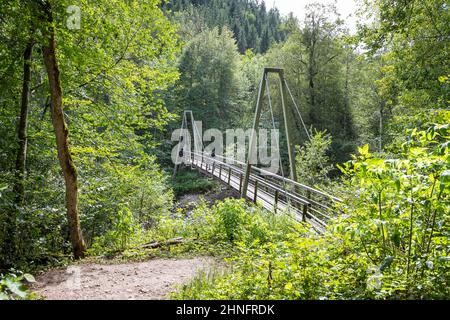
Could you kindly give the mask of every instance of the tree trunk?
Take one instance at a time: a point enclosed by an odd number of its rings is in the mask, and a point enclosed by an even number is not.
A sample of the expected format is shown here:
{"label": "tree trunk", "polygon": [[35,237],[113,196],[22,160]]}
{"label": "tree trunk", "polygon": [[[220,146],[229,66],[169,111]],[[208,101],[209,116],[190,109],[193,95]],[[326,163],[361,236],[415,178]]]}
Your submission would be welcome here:
{"label": "tree trunk", "polygon": [[45,2],[43,9],[48,24],[47,35],[47,39],[48,43],[42,48],[43,57],[47,72],[50,90],[50,104],[52,121],[56,138],[56,142],[59,162],[65,179],[66,189],[66,202],[70,239],[73,249],[74,258],[78,259],[84,256],[85,250],[85,244],[82,235],[78,213],[78,191],[77,172],[70,153],[68,138],[68,129],[64,117],[62,101],[62,92],[58,66],[55,49],[55,35],[54,28],[50,25],[53,21],[52,11],[49,2]]}
{"label": "tree trunk", "polygon": [[345,105],[344,107],[345,109],[343,113],[344,118],[343,125],[343,131],[346,137],[350,137],[350,131],[349,124],[348,115],[350,111],[350,91],[349,87],[350,67],[350,53],[347,52],[346,58],[346,62],[345,83]]}
{"label": "tree trunk", "polygon": [[30,94],[31,72],[33,41],[34,40],[30,39],[25,49],[24,54],[23,81],[20,117],[18,127],[19,148],[17,152],[16,161],[16,181],[13,189],[16,197],[16,203],[19,205],[23,204],[24,198],[24,187],[25,169],[27,154],[27,137],[28,117]]}
{"label": "tree trunk", "polygon": [[313,15],[312,21],[311,34],[310,44],[309,42],[308,47],[308,53],[309,57],[308,62],[308,88],[310,103],[310,110],[309,114],[311,122],[314,126],[318,124],[318,117],[316,116],[319,111],[320,110],[316,110],[316,98],[315,77],[317,73],[316,52],[317,33],[315,20]]}
{"label": "tree trunk", "polygon": [[383,149],[383,124],[384,106],[384,102],[382,102],[380,107],[379,114],[380,119],[379,120],[379,153],[381,153]]}
{"label": "tree trunk", "polygon": [[[24,196],[24,189],[25,167],[27,151],[27,125],[30,93],[31,73],[31,63],[32,55],[33,41],[31,38],[24,49],[23,76],[23,82],[21,98],[21,108],[18,127],[18,131],[19,147],[17,152],[15,170],[15,180],[13,189],[17,206],[21,206],[23,204]],[[2,246],[2,253],[0,253],[3,258],[2,264],[9,267],[12,266],[16,257],[16,227],[16,223],[18,210],[11,210],[8,214],[5,226],[5,237]]]}

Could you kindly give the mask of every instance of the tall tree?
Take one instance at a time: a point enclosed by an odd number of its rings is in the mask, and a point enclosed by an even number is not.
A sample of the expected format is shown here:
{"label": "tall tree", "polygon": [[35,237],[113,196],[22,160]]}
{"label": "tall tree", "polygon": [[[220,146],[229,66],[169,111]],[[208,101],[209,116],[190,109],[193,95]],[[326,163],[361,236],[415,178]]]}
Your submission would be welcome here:
{"label": "tall tree", "polygon": [[212,127],[224,128],[239,117],[239,107],[244,100],[244,95],[246,88],[240,69],[241,62],[235,41],[227,27],[220,32],[218,28],[214,28],[198,35],[187,44],[180,59],[179,67],[181,74],[177,88],[178,104],[182,109],[193,109],[199,119],[207,122]]}
{"label": "tall tree", "polygon": [[[11,266],[17,258],[17,243],[18,237],[17,218],[23,207],[25,184],[25,173],[28,139],[27,134],[31,81],[32,55],[34,42],[31,18],[30,4],[25,3],[9,2],[0,9],[0,18],[3,28],[0,29],[0,52],[0,61],[0,90],[2,94],[0,100],[4,117],[0,120],[3,131],[1,133],[3,142],[0,146],[2,157],[0,162],[6,169],[10,162],[14,164],[11,183],[14,195],[12,199],[12,207],[8,210],[4,210],[0,216],[0,265]],[[7,119],[10,110],[15,113],[13,117],[15,130],[10,130]],[[13,131],[18,136],[12,137],[4,133]],[[20,106],[19,110],[12,107],[18,104]],[[6,147],[9,143],[12,147],[10,151]],[[2,178],[5,183],[9,179]],[[15,156],[8,157],[8,153]],[[20,98],[15,97],[16,92]],[[14,23],[21,20],[21,23]]]}
{"label": "tall tree", "polygon": [[[9,213],[0,215],[0,263],[9,260],[8,254],[16,250],[9,243],[17,239],[17,256],[25,263],[30,260],[35,261],[48,252],[67,252],[67,241],[71,242],[75,257],[81,257],[84,251],[83,234],[88,241],[108,231],[116,213],[126,206],[133,211],[135,203],[139,203],[139,218],[164,211],[171,199],[171,193],[167,191],[164,177],[152,157],[147,154],[159,143],[152,133],[163,128],[173,116],[165,107],[162,92],[179,77],[173,61],[179,45],[175,27],[159,8],[160,0],[132,1],[82,1],[78,3],[81,16],[80,30],[70,25],[70,1],[41,1],[25,2],[16,0],[0,6],[0,86],[2,93],[0,100],[0,131],[3,137],[0,142],[0,189],[5,190],[0,199],[0,211]],[[30,26],[36,27],[34,48],[43,54],[33,59],[33,74],[28,88],[31,92],[29,119],[30,140],[27,157],[33,158],[26,163],[28,179],[34,183],[27,185],[27,196],[20,210],[14,211],[16,194],[14,186],[15,161],[17,154],[15,130],[19,124],[17,106],[23,91],[23,78],[29,80],[22,57],[30,37]],[[9,234],[8,227],[21,224],[16,235]],[[46,111],[51,113],[51,122],[43,121]],[[138,202],[134,197],[136,189],[141,189]],[[27,9],[34,6],[38,10],[33,14]],[[143,172],[152,172],[144,178]]]}
{"label": "tall tree", "polygon": [[307,70],[308,90],[310,109],[310,117],[312,122],[318,121],[317,117],[318,99],[319,90],[317,78],[328,71],[330,64],[339,58],[340,48],[336,45],[336,41],[339,34],[342,23],[338,18],[335,7],[316,4],[312,4],[305,9],[307,10],[304,28],[300,32],[300,41],[305,49],[306,61],[300,60],[305,65]]}
{"label": "tall tree", "polygon": [[29,107],[31,84],[31,78],[32,74],[31,69],[33,48],[34,44],[34,39],[30,38],[25,47],[23,58],[23,81],[21,99],[21,106],[18,127],[18,132],[19,146],[16,158],[16,181],[14,187],[14,191],[16,195],[16,202],[19,206],[23,203],[24,197],[24,185],[28,138],[27,134],[28,126],[28,121]]}
{"label": "tall tree", "polygon": [[52,120],[56,141],[59,162],[64,176],[66,188],[66,205],[70,239],[73,250],[74,258],[78,259],[83,257],[86,249],[80,225],[78,209],[78,180],[77,171],[71,155],[68,138],[69,132],[67,125],[64,118],[63,105],[63,95],[61,85],[60,74],[56,52],[55,34],[55,30],[53,26],[54,21],[52,7],[49,1],[45,1],[41,8],[41,12],[46,33],[44,33],[47,43],[43,45],[42,50],[43,58],[47,73],[50,91],[50,107]]}
{"label": "tall tree", "polygon": [[450,9],[447,0],[413,0],[409,1],[389,0],[367,0],[365,15],[375,22],[362,27],[360,33],[364,42],[374,57],[382,56],[383,64],[380,68],[380,73],[385,74],[377,81],[381,92],[391,92],[390,96],[395,100],[391,107],[395,121],[391,127],[393,137],[398,135],[406,128],[426,123],[440,111],[447,108],[450,95],[450,90],[447,84],[439,81],[440,77],[447,76],[450,62],[449,44],[450,24]]}

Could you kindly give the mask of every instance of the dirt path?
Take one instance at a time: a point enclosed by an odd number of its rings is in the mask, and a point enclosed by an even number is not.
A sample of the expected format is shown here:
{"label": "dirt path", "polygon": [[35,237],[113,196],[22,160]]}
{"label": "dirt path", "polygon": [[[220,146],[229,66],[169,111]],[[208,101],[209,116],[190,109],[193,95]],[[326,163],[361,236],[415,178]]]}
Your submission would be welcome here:
{"label": "dirt path", "polygon": [[93,299],[110,300],[136,300],[149,299],[154,300],[165,299],[177,286],[188,281],[194,277],[197,271],[210,267],[213,263],[212,258],[195,258],[191,259],[156,259],[145,262],[114,265],[92,264],[84,264],[70,267],[66,269],[58,269],[49,271],[37,277],[37,281],[31,289],[49,300],[89,300]]}

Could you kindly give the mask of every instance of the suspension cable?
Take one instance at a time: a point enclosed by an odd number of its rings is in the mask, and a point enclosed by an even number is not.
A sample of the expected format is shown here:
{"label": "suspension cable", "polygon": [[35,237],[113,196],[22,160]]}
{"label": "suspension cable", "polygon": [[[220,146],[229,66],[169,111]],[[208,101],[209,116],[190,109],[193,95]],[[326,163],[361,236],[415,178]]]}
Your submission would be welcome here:
{"label": "suspension cable", "polygon": [[[174,170],[174,177],[176,173],[179,160],[180,148],[181,148],[180,144],[182,143],[179,143],[178,146],[176,157],[175,165]],[[185,123],[186,117],[185,111],[184,113],[183,111],[183,115],[181,127],[181,134],[184,140],[184,138],[183,131]]]}
{"label": "suspension cable", "polygon": [[[285,78],[284,81],[284,82],[292,100],[296,110],[299,116],[306,133],[310,142],[312,142],[312,140],[307,128],[303,120],[303,118],[299,110],[299,108],[291,92],[287,82]],[[321,160],[319,163],[319,165],[323,171],[325,169],[324,164]]]}
{"label": "suspension cable", "polygon": [[194,137],[194,146],[195,144],[195,136],[197,132],[197,137],[198,137],[201,144],[202,149],[202,153],[203,153],[204,147],[203,139],[202,139],[201,135],[194,118],[193,113],[191,114],[192,118],[193,127]]}
{"label": "suspension cable", "polygon": [[307,136],[310,142],[312,140],[309,132],[306,126],[302,116],[299,110],[299,108],[291,92],[287,82],[286,79],[283,79],[284,82],[290,96],[292,100],[298,115],[299,115],[300,119]]}

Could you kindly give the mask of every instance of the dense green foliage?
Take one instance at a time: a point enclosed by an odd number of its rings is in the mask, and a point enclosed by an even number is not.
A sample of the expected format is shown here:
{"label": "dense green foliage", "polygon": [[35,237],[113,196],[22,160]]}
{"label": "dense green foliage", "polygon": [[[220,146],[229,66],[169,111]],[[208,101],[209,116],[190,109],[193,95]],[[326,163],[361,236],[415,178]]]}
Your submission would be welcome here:
{"label": "dense green foliage", "polygon": [[[71,151],[80,181],[80,198],[79,213],[87,244],[113,227],[114,215],[121,210],[131,210],[139,222],[146,223],[154,216],[169,210],[172,200],[171,192],[166,186],[165,177],[155,162],[155,158],[145,153],[158,144],[152,134],[155,130],[161,130],[171,117],[158,94],[177,78],[177,71],[171,62],[178,48],[174,27],[157,7],[158,1],[127,1],[113,1],[101,2],[83,1],[79,3],[82,14],[81,30],[71,30],[66,26],[68,2],[51,2],[56,20],[56,33],[57,51],[60,64],[65,112],[70,132]],[[1,6],[0,16],[2,20],[1,37],[9,40],[0,43],[1,67],[0,132],[2,136],[0,148],[0,177],[3,189],[0,204],[0,265],[24,264],[28,267],[48,261],[61,254],[70,252],[64,208],[64,186],[56,156],[54,137],[48,115],[48,86],[40,51],[39,33],[31,34],[27,30],[43,24],[33,13],[36,7],[17,1],[13,1]],[[13,188],[15,181],[15,160],[18,146],[17,131],[21,90],[21,54],[29,37],[36,37],[33,55],[28,131],[28,145],[24,203],[16,203]],[[8,238],[17,240],[11,248]],[[94,47],[92,39],[101,39]]]}
{"label": "dense green foliage", "polygon": [[250,244],[256,241],[263,243],[271,239],[279,237],[290,229],[288,222],[289,218],[285,216],[277,216],[260,208],[245,204],[243,200],[228,199],[220,202],[211,208],[201,206],[194,211],[190,219],[185,225],[185,230],[192,234],[196,234],[198,238],[210,241],[214,243],[228,243],[232,244],[239,242]]}
{"label": "dense green foliage", "polygon": [[106,234],[95,239],[95,244],[89,249],[90,255],[99,255],[103,253],[112,256],[122,256],[127,258],[140,259],[162,254],[158,249],[145,249],[145,245],[157,241],[163,244],[172,239],[182,237],[183,243],[171,249],[171,256],[195,254],[202,255],[206,254],[221,257],[227,257],[235,251],[237,241],[249,245],[254,242],[265,243],[271,239],[280,239],[291,230],[290,217],[283,215],[275,215],[260,208],[246,204],[244,200],[227,199],[211,206],[206,202],[201,202],[191,211],[181,208],[168,215],[160,215],[152,228],[144,229],[129,212],[121,211],[116,217],[115,227]]}
{"label": "dense green foliage", "polygon": [[332,138],[324,132],[317,132],[314,136],[311,137],[311,141],[309,141],[302,147],[297,149],[296,160],[296,164],[297,172],[301,172],[301,177],[298,181],[304,184],[316,187],[324,187],[329,180],[329,172],[334,168],[329,163],[328,153],[332,142]]}
{"label": "dense green foliage", "polygon": [[23,283],[25,280],[29,283],[36,282],[33,276],[29,274],[23,274],[20,272],[13,271],[5,275],[0,274],[0,300],[17,300],[32,299],[34,298],[34,294],[30,292],[27,288]]}
{"label": "dense green foliage", "polygon": [[191,193],[201,193],[206,192],[210,190],[214,190],[217,185],[217,183],[211,179],[205,177],[195,171],[184,170],[177,173],[176,177],[172,181],[172,185],[171,185],[175,195],[178,196]]}
{"label": "dense green foliage", "polygon": [[439,110],[448,109],[450,92],[449,85],[439,78],[448,76],[450,59],[449,43],[450,25],[450,15],[448,3],[443,0],[410,1],[406,2],[391,0],[368,1],[366,14],[375,18],[376,23],[362,28],[360,32],[366,44],[372,53],[380,57],[381,61],[380,75],[377,80],[378,94],[382,100],[382,113],[392,119],[388,124],[389,130],[389,141],[396,141],[403,133],[404,128],[420,127],[424,128]]}
{"label": "dense green foliage", "polygon": [[241,63],[235,42],[230,32],[226,27],[219,31],[219,27],[202,32],[197,35],[185,46],[179,61],[180,78],[176,87],[176,105],[182,110],[192,110],[197,120],[201,120],[211,128],[224,128],[234,119],[239,118],[242,105],[246,103],[246,85],[244,76],[241,71]]}
{"label": "dense green foliage", "polygon": [[[413,132],[409,141],[405,143],[401,158],[393,159],[383,159],[372,157],[367,146],[360,149],[360,154],[347,163],[344,170],[348,184],[346,206],[341,208],[342,212],[329,227],[326,234],[319,236],[301,226],[294,232],[283,235],[281,239],[273,236],[263,242],[236,241],[239,249],[231,258],[231,270],[219,275],[201,275],[190,284],[183,287],[175,297],[194,299],[426,299],[434,298],[444,299],[449,297],[450,273],[449,259],[450,245],[449,239],[450,225],[448,213],[450,209],[449,151],[448,144],[450,128],[447,124],[433,126],[429,131]],[[215,207],[220,215],[225,208],[227,217],[242,216],[242,208],[223,204]]]}

